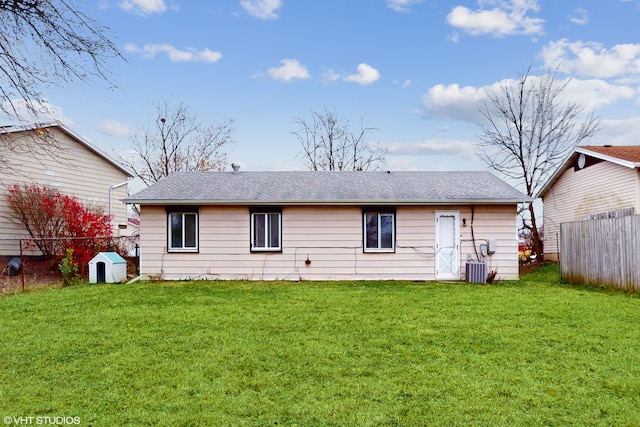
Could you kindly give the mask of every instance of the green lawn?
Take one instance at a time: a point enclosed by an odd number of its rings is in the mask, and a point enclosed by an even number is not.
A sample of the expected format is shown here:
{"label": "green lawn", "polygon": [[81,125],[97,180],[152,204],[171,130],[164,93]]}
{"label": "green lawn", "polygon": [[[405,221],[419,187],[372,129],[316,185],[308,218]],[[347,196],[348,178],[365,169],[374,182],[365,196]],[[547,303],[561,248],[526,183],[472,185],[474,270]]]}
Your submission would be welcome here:
{"label": "green lawn", "polygon": [[83,426],[194,425],[406,426],[427,425],[564,425],[640,426],[640,298],[631,294],[558,284],[555,265],[524,276],[521,282],[503,282],[495,285],[394,282],[358,283],[220,282],[139,283],[128,285],[86,285],[0,297],[0,364],[0,417],[29,417],[76,417]]}

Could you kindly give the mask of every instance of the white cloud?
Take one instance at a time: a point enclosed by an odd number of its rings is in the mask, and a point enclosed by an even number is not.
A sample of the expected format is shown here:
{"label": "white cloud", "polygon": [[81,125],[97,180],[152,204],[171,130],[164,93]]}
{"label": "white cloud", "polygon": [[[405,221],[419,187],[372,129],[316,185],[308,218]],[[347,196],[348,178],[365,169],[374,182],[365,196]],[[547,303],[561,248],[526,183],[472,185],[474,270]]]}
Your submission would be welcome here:
{"label": "white cloud", "polygon": [[404,89],[410,86],[411,86],[412,82],[410,79],[407,79],[403,81],[394,80],[393,83],[397,85],[401,88]]}
{"label": "white cloud", "polygon": [[120,8],[126,11],[130,12],[144,15],[148,15],[154,13],[161,13],[165,12],[167,8],[164,0],[124,0],[119,4]]}
{"label": "white cloud", "polygon": [[423,0],[386,0],[388,7],[398,12],[410,12],[410,6],[419,3]]}
{"label": "white cloud", "polygon": [[591,42],[569,42],[566,38],[550,43],[543,48],[540,54],[546,67],[552,68],[568,74],[601,78],[625,77],[629,75],[640,75],[640,44],[619,44],[610,49],[606,49],[601,43]]}
{"label": "white cloud", "polygon": [[584,25],[588,23],[589,19],[589,14],[587,10],[582,8],[577,8],[573,14],[569,16],[569,20],[573,23],[579,25]]}
{"label": "white cloud", "polygon": [[145,45],[141,48],[134,44],[126,44],[124,50],[129,53],[142,53],[144,58],[154,58],[159,53],[165,53],[171,62],[197,62],[214,63],[218,61],[222,58],[222,54],[219,52],[206,49],[198,51],[198,50],[190,48],[186,50],[179,50],[169,44],[149,44]]}
{"label": "white cloud", "polygon": [[376,69],[365,63],[360,63],[357,68],[357,73],[355,74],[348,75],[342,78],[344,81],[356,83],[360,85],[368,85],[376,81],[380,78],[380,73]]}
{"label": "white cloud", "polygon": [[390,154],[397,155],[423,155],[432,156],[455,155],[459,155],[463,153],[473,154],[475,149],[475,143],[471,141],[448,139],[430,139],[428,140],[404,143],[394,143],[386,145]]}
{"label": "white cloud", "polygon": [[386,170],[431,170],[435,171],[468,170],[480,170],[485,167],[476,155],[477,142],[472,138],[468,140],[458,139],[435,139],[419,141],[390,143],[385,145],[389,149],[386,161]]}
{"label": "white cloud", "polygon": [[[440,84],[432,87],[422,96],[423,106],[429,117],[454,119],[468,122],[477,123],[483,119],[480,110],[487,99],[487,92],[498,95],[502,93],[502,86],[518,85],[516,80],[507,79],[487,86],[481,87],[466,86],[461,88],[458,84],[452,84],[447,86]],[[600,107],[612,105],[618,102],[638,98],[638,90],[628,86],[611,84],[602,80],[585,80],[571,79],[559,98],[560,103],[564,100],[580,103],[587,110],[594,110]],[[538,77],[529,75],[529,83],[534,84]],[[559,80],[557,84],[562,85],[568,80]]]}
{"label": "white cloud", "polygon": [[296,79],[306,79],[310,77],[310,75],[305,67],[300,64],[297,60],[293,59],[281,59],[282,66],[277,68],[270,68],[268,71],[268,75],[272,78],[277,80],[286,81],[290,81]]}
{"label": "white cloud", "polygon": [[[351,74],[344,74],[329,68],[326,69],[322,76],[323,81],[326,83],[332,83],[339,80],[356,83],[360,85],[366,86],[380,79],[380,72],[366,63],[360,63],[357,68],[357,73]],[[407,81],[407,85],[411,83]]]}
{"label": "white cloud", "polygon": [[577,101],[589,110],[611,105],[621,101],[635,99],[639,94],[638,90],[629,86],[612,84],[603,80],[593,79],[583,80],[575,79],[571,79],[567,86],[563,95],[563,99]]}
{"label": "white cloud", "polygon": [[210,63],[214,63],[218,61],[222,58],[222,54],[218,51],[212,51],[208,49],[205,49],[197,53],[197,61]]}
{"label": "white cloud", "polygon": [[[526,34],[542,34],[544,19],[527,16],[529,12],[539,12],[538,0],[486,0],[478,2],[481,7],[475,11],[463,6],[455,6],[447,16],[447,20],[450,25],[472,35],[480,35],[489,34],[495,37],[502,37],[507,35]],[[494,8],[483,8],[485,4]]]}
{"label": "white cloud", "polygon": [[121,137],[135,135],[135,129],[129,125],[113,120],[105,120],[100,124],[99,129],[102,132],[110,136]]}
{"label": "white cloud", "polygon": [[279,10],[282,6],[282,0],[242,0],[240,3],[243,8],[251,15],[260,19],[268,20],[273,19],[277,19]]}
{"label": "white cloud", "polygon": [[341,75],[339,73],[332,69],[326,69],[322,76],[323,81],[326,83],[331,83],[337,81],[341,79]]}
{"label": "white cloud", "polygon": [[640,117],[631,117],[633,118],[617,119],[603,119],[601,123],[602,127],[601,131],[596,134],[593,138],[585,142],[585,145],[602,145],[607,144],[623,146],[626,145],[640,145]]}
{"label": "white cloud", "polygon": [[[74,124],[72,119],[64,115],[62,107],[57,106],[52,104],[46,99],[32,101],[29,107],[24,99],[12,99],[10,104],[7,100],[0,105],[0,121],[4,121],[8,123],[13,123],[18,118],[25,121],[36,122],[47,122],[56,120],[70,126]],[[15,116],[8,116],[3,113],[4,110],[13,112],[15,110]],[[17,122],[14,124],[22,124]]]}
{"label": "white cloud", "polygon": [[481,117],[479,111],[482,105],[484,98],[484,88],[478,88],[470,86],[461,87],[457,84],[452,84],[447,86],[439,84],[429,89],[422,99],[424,107],[429,117],[440,118],[448,118],[472,122],[478,121]]}

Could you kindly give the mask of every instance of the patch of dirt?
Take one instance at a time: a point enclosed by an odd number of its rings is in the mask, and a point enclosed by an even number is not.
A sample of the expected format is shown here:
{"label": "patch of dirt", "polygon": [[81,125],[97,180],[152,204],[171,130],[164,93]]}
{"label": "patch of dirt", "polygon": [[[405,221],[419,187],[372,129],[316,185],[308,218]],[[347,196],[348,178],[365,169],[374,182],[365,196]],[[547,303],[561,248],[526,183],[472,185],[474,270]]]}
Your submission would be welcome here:
{"label": "patch of dirt", "polygon": [[[17,275],[11,277],[8,273],[8,263],[14,257],[0,256],[0,296],[23,291],[23,285],[25,290],[40,288],[55,287],[60,287],[62,283],[61,273],[58,269],[58,263],[50,261],[44,260],[40,257],[23,257],[24,263]],[[138,257],[124,257],[127,263],[127,272],[130,278],[138,276]],[[88,264],[80,267],[80,276],[84,281],[89,279]]]}
{"label": "patch of dirt", "polygon": [[548,264],[553,263],[551,262],[543,261],[541,262],[532,262],[524,264],[520,264],[519,269],[519,273],[520,275],[528,273]]}
{"label": "patch of dirt", "polygon": [[16,276],[9,276],[7,266],[9,261],[5,259],[0,259],[0,295],[15,293],[23,290],[23,279],[24,281],[24,290],[42,287],[50,287],[54,285],[60,286],[61,282],[61,275],[56,266],[51,266],[50,262],[37,259],[29,259],[27,258]]}

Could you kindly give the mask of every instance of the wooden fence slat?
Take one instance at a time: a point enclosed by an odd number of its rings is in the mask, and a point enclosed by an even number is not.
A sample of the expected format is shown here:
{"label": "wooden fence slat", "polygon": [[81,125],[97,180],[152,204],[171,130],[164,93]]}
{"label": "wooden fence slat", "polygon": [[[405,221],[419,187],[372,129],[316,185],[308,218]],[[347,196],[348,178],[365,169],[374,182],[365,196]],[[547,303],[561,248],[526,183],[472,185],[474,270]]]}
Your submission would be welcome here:
{"label": "wooden fence slat", "polygon": [[610,286],[640,293],[640,215],[629,216],[562,223],[560,227],[560,270],[563,279],[573,283]]}

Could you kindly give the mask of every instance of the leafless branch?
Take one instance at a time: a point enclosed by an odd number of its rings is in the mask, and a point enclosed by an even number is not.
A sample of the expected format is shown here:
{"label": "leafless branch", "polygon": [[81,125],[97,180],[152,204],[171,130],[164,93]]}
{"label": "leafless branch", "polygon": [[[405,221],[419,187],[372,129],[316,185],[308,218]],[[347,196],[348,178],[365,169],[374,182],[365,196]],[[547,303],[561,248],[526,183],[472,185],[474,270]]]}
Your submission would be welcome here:
{"label": "leafless branch", "polygon": [[135,153],[133,157],[118,156],[123,163],[133,171],[135,175],[147,185],[153,184],[162,178],[178,171],[197,171],[222,170],[226,167],[228,160],[225,149],[234,142],[232,137],[234,120],[230,119],[216,124],[204,125],[186,104],[180,103],[174,105],[169,101],[165,100],[156,102],[155,106],[157,115],[152,127],[147,128],[142,135],[133,137],[131,141]]}
{"label": "leafless branch", "polygon": [[[546,182],[578,144],[597,133],[601,129],[600,120],[591,112],[587,113],[580,103],[570,100],[564,100],[562,96],[570,80],[561,81],[554,72],[550,71],[541,76],[530,76],[530,67],[524,72],[520,73],[516,81],[503,81],[497,91],[487,91],[486,101],[480,111],[484,119],[479,125],[478,137],[480,141],[478,155],[489,167],[510,180],[518,182],[524,192],[529,196],[535,196]],[[535,250],[541,250],[541,242],[538,235],[533,203],[526,206],[528,220],[523,223],[533,231]]]}
{"label": "leafless branch", "polygon": [[[0,112],[13,119],[23,122],[37,121],[43,112],[41,90],[47,86],[60,86],[64,83],[75,80],[86,81],[92,76],[110,82],[107,64],[111,58],[124,59],[119,51],[107,36],[108,28],[101,26],[82,11],[78,1],[60,0],[0,0],[0,85]],[[22,111],[21,105],[26,107],[27,113]]]}
{"label": "leafless branch", "polygon": [[325,107],[324,111],[312,111],[311,122],[303,118],[296,118],[295,123],[300,126],[300,130],[294,132],[301,146],[302,151],[299,156],[310,170],[346,171],[369,170],[380,168],[384,165],[388,150],[380,145],[367,142],[365,137],[376,128],[365,127],[362,119],[359,133],[352,132],[348,121],[341,118],[334,112],[330,111]]}

